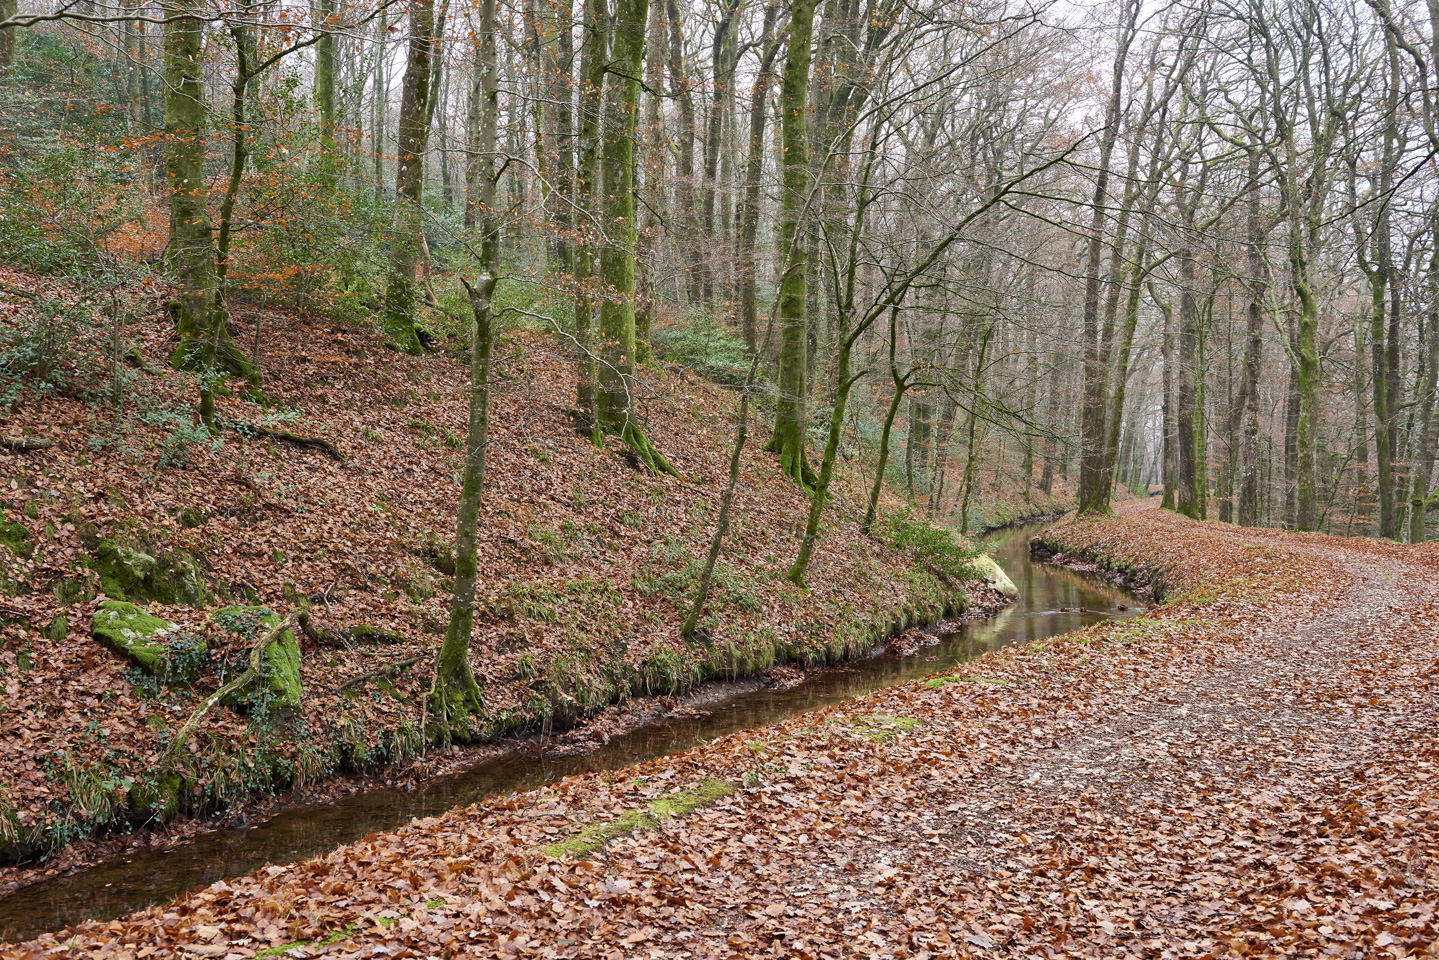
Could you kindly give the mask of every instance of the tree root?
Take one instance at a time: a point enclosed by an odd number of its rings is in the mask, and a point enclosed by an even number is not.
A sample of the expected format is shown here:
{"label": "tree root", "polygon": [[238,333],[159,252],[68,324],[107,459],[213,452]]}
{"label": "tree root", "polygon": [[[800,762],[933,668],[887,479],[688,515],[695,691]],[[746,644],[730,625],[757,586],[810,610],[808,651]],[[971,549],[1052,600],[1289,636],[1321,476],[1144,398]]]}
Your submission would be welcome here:
{"label": "tree root", "polygon": [[56,440],[47,438],[0,436],[0,447],[17,452],[26,452],[47,449],[56,445]]}
{"label": "tree root", "polygon": [[818,484],[818,477],[808,463],[803,444],[792,445],[783,443],[777,433],[764,447],[765,451],[779,454],[782,473],[812,496]]}
{"label": "tree root", "polygon": [[400,633],[377,626],[361,624],[345,629],[330,629],[313,621],[307,610],[298,614],[298,624],[302,632],[306,637],[323,646],[334,647],[349,647],[352,643],[367,641],[378,644],[396,644],[408,642],[409,638]]}
{"label": "tree root", "polygon": [[225,699],[259,676],[263,656],[269,645],[285,631],[295,625],[299,617],[299,611],[292,611],[287,617],[266,632],[251,648],[248,668],[235,679],[220,688],[204,700],[193,712],[174,737],[163,761],[164,769],[173,769],[183,747],[208,712]]}
{"label": "tree root", "polygon": [[621,427],[611,426],[608,431],[620,437],[626,444],[639,462],[653,473],[679,477],[679,473],[658,450],[642,429],[628,419]]}
{"label": "tree root", "polygon": [[423,659],[424,655],[417,655],[353,677],[332,688],[330,693],[340,693],[370,680],[379,679],[391,679]]}
{"label": "tree root", "polygon": [[240,421],[223,421],[223,425],[241,433],[248,433],[309,448],[321,449],[338,462],[345,463],[345,457],[333,444],[322,438],[308,437],[280,430],[276,430]]}

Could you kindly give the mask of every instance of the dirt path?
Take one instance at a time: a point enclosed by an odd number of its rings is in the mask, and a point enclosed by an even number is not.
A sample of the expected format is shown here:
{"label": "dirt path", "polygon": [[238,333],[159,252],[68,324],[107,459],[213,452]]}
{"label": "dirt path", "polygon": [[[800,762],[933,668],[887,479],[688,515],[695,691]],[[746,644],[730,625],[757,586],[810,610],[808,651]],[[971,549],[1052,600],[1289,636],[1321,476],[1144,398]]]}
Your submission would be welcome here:
{"label": "dirt path", "polygon": [[[578,778],[486,808],[470,807],[290,868],[272,868],[109,925],[95,924],[31,949],[106,955],[249,956],[268,946],[309,939],[292,956],[936,956],[1413,956],[1439,953],[1439,719],[1434,692],[1439,644],[1434,549],[1258,532],[1184,521],[1139,503],[1114,519],[1068,525],[1058,536],[1076,552],[1130,566],[1159,561],[1180,598],[1147,616],[993,654],[947,678],[899,686],[846,706],[716,742],[618,776]],[[740,789],[715,804],[611,842],[589,861],[547,857],[546,846],[705,781],[734,781]]]}

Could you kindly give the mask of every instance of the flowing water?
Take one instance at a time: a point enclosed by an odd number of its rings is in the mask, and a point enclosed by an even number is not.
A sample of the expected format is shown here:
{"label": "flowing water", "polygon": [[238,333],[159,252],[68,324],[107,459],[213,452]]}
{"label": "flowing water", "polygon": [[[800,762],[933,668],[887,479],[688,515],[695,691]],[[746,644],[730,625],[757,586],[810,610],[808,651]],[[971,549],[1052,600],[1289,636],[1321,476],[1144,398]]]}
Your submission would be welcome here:
{"label": "flowing water", "polygon": [[613,738],[595,751],[581,755],[549,755],[541,749],[502,755],[460,772],[429,780],[412,789],[373,789],[331,803],[295,808],[247,830],[215,830],[173,850],[128,853],[71,875],[52,878],[21,889],[0,902],[0,940],[21,940],[88,919],[108,920],[226,877],[243,875],[267,864],[299,861],[376,832],[394,829],[414,818],[432,816],[486,797],[536,787],[575,773],[616,768],[688,749],[700,742],[845,701],[909,679],[925,676],[1007,645],[1058,635],[1107,618],[1131,616],[1136,612],[1131,597],[1115,587],[1061,568],[1031,563],[1027,543],[1038,527],[1031,525],[1000,533],[993,555],[1021,591],[1020,599],[989,619],[968,622],[908,658],[877,651],[873,656],[813,675],[789,689],[759,689],[703,704],[709,715],[662,719]]}

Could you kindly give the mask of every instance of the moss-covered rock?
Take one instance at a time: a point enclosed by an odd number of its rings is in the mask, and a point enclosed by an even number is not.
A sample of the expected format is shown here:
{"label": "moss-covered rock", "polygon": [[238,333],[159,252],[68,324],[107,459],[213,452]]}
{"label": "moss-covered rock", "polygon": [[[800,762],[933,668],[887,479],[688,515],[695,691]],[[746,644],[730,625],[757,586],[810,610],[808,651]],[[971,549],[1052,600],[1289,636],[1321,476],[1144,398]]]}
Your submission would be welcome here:
{"label": "moss-covered rock", "polygon": [[973,558],[970,563],[977,577],[981,579],[990,587],[1004,596],[1012,599],[1019,596],[1019,591],[1013,582],[993,558],[986,555],[980,555]]}
{"label": "moss-covered rock", "polygon": [[102,588],[106,595],[114,599],[172,604],[203,605],[206,597],[205,581],[197,565],[189,558],[179,554],[156,556],[111,540],[101,540],[95,548],[91,566],[99,574]]}
{"label": "moss-covered rock", "polygon": [[176,625],[150,614],[134,604],[125,601],[107,600],[101,604],[94,616],[92,634],[101,644],[126,657],[150,675],[161,676],[165,671],[166,638],[180,628]]}
{"label": "moss-covered rock", "polygon": [[[261,658],[261,676],[255,681],[238,690],[226,700],[226,705],[238,708],[246,705],[251,711],[282,722],[295,718],[302,709],[303,691],[300,676],[301,652],[293,630],[287,629],[268,645]],[[254,623],[256,631],[267,632],[281,621],[279,616],[265,607],[231,606],[214,612],[213,620],[230,629],[237,622]]]}

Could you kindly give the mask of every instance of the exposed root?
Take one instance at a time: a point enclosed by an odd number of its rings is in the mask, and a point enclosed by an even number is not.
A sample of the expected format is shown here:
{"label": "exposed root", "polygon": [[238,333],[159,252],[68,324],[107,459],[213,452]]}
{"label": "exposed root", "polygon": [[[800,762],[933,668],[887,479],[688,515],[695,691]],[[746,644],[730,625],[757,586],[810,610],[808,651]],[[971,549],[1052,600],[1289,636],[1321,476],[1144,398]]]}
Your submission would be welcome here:
{"label": "exposed root", "polygon": [[395,631],[376,626],[362,624],[343,629],[333,629],[318,623],[312,619],[307,611],[301,611],[298,616],[298,624],[304,636],[322,646],[335,647],[347,647],[357,642],[368,642],[378,644],[395,644],[407,642],[409,638]]}
{"label": "exposed root", "polygon": [[332,688],[331,693],[339,693],[358,686],[370,680],[391,679],[423,659],[423,655],[417,655],[353,677]]}
{"label": "exposed root", "polygon": [[781,470],[786,476],[812,496],[818,484],[818,477],[808,464],[803,443],[789,444],[783,443],[779,435],[775,435],[765,446],[765,451],[779,454]]}
{"label": "exposed root", "polygon": [[241,433],[248,433],[305,447],[322,450],[338,462],[345,463],[345,457],[333,444],[322,438],[308,437],[281,430],[276,430],[240,421],[223,421],[222,425]]}

